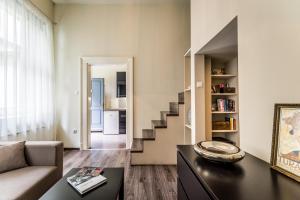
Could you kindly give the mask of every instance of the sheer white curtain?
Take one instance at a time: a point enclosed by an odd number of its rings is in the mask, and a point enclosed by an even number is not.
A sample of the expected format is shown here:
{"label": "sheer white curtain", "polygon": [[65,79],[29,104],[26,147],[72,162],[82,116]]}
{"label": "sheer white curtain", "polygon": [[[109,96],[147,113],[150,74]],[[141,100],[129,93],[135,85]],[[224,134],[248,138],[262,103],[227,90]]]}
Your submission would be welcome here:
{"label": "sheer white curtain", "polygon": [[32,140],[39,139],[53,139],[53,133],[53,71],[54,67],[53,60],[53,44],[52,25],[50,21],[36,10],[30,3],[25,0],[0,0],[0,139],[10,138],[13,139],[19,138]]}

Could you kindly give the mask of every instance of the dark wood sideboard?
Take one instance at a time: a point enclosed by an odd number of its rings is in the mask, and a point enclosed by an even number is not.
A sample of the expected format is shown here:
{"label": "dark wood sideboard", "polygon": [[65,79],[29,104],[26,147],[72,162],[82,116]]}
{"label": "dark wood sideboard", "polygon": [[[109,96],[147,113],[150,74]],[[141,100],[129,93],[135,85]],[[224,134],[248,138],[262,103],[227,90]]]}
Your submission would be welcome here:
{"label": "dark wood sideboard", "polygon": [[247,153],[244,159],[234,164],[223,164],[211,162],[202,158],[196,154],[192,145],[177,145],[177,150],[178,194],[178,200],[260,200],[300,200],[300,183],[297,182],[285,176],[270,168],[269,164]]}

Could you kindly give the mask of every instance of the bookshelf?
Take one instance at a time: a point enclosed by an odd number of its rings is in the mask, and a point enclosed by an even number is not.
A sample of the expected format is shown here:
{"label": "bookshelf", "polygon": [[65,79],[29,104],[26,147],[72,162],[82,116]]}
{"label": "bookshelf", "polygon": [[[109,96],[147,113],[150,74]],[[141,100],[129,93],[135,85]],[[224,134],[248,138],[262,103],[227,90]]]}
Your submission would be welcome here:
{"label": "bookshelf", "polygon": [[192,140],[191,131],[191,115],[190,117],[191,111],[191,51],[190,49],[185,53],[184,58],[184,103],[184,121],[185,125],[184,132],[184,143],[187,144],[191,144],[191,138]]}
{"label": "bookshelf", "polygon": [[239,146],[240,135],[239,122],[239,100],[238,77],[238,57],[237,18],[234,18],[231,22],[224,27],[218,34],[211,38],[211,40],[193,53],[193,57],[194,69],[193,73],[195,89],[195,94],[192,99],[195,107],[194,119],[192,128],[193,138],[193,142],[197,143],[204,140],[213,140],[230,142]]}
{"label": "bookshelf", "polygon": [[214,140],[215,137],[220,138],[231,141],[237,145],[239,145],[239,134],[238,91],[238,63],[236,55],[230,58],[216,58],[212,56],[205,56],[205,125],[206,140]]}

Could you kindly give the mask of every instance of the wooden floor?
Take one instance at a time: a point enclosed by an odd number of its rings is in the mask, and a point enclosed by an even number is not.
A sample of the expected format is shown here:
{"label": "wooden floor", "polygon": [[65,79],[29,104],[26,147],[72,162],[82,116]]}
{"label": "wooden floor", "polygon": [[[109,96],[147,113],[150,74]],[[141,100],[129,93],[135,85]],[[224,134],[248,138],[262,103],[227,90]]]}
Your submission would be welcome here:
{"label": "wooden floor", "polygon": [[125,167],[125,199],[130,200],[158,200],[165,199],[172,200],[177,199],[177,177],[176,166],[130,166],[130,152],[127,150],[91,150],[85,151],[73,150],[69,150],[64,152],[64,174],[66,174],[71,168],[87,166],[106,167]]}

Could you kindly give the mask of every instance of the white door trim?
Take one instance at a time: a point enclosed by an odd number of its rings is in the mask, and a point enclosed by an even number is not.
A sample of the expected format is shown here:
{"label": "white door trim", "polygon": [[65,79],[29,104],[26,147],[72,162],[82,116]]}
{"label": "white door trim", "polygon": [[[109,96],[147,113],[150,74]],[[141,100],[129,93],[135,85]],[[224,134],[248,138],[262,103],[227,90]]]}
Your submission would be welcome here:
{"label": "white door trim", "polygon": [[90,105],[88,90],[90,87],[88,83],[88,76],[89,76],[88,72],[91,65],[107,64],[127,64],[126,82],[127,86],[126,88],[127,98],[127,113],[126,111],[127,119],[126,124],[127,128],[126,143],[126,149],[130,149],[132,144],[133,138],[133,90],[134,89],[133,84],[133,57],[83,57],[80,59],[81,65],[81,86],[80,93],[81,97],[80,108],[81,112],[80,117],[81,126],[80,124],[80,150],[86,150],[89,148],[90,128],[90,109],[88,109]]}

